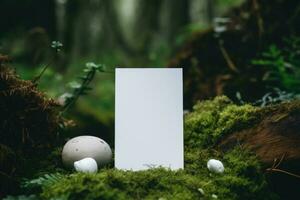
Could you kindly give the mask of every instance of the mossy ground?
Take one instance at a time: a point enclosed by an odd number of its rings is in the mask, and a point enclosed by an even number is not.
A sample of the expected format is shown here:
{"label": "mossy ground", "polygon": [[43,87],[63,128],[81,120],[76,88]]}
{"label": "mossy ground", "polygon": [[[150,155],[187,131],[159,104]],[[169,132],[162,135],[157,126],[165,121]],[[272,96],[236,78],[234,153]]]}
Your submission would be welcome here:
{"label": "mossy ground", "polygon": [[[248,105],[238,106],[232,103],[228,98],[224,97],[217,97],[213,100],[200,102],[194,107],[194,111],[189,114],[185,117],[185,166],[184,170],[172,171],[162,168],[136,172],[128,171],[123,171],[111,168],[103,168],[97,174],[74,173],[69,173],[63,174],[49,184],[43,183],[39,184],[39,190],[35,190],[38,198],[47,199],[80,199],[84,200],[101,199],[197,199],[220,199],[224,200],[247,199],[278,199],[277,195],[271,192],[269,188],[260,164],[255,155],[247,150],[239,146],[225,153],[214,149],[214,145],[222,136],[231,132],[251,125],[256,122],[256,115],[258,112],[258,108]],[[225,171],[222,175],[209,172],[206,165],[208,160],[212,158],[219,159],[224,163]]]}
{"label": "mossy ground", "polygon": [[[232,151],[223,155],[213,150],[191,150],[186,152],[185,157],[185,170],[173,171],[162,169],[152,169],[145,171],[134,172],[130,171],[122,171],[114,169],[102,169],[98,174],[91,174],[77,173],[66,175],[54,184],[49,184],[44,187],[40,197],[47,199],[136,199],[213,199],[217,197],[221,199],[277,199],[276,195],[272,194],[269,190],[256,157],[249,152],[238,147]],[[218,174],[210,173],[206,167],[206,161],[211,158],[217,158],[223,160],[226,169],[224,174]]]}

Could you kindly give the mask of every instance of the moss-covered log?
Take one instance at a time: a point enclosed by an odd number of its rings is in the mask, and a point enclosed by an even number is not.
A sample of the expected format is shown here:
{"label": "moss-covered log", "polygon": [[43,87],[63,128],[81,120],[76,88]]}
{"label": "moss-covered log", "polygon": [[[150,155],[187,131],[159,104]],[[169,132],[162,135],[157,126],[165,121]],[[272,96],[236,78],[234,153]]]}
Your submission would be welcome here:
{"label": "moss-covered log", "polygon": [[266,172],[270,173],[269,177],[272,184],[284,199],[291,199],[296,196],[300,195],[299,189],[300,181],[300,101],[294,101],[292,102],[284,103],[274,106],[267,107],[260,110],[260,119],[258,123],[249,128],[234,132],[221,140],[219,147],[224,150],[227,150],[233,148],[237,145],[241,145],[255,153],[266,168]]}

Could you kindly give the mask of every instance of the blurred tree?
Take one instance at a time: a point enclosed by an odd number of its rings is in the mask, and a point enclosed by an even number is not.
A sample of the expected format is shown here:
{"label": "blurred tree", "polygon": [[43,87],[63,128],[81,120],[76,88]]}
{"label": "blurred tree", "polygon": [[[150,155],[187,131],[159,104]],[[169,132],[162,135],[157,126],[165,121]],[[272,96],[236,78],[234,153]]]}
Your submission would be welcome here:
{"label": "blurred tree", "polygon": [[179,0],[175,3],[171,0],[165,0],[164,2],[164,6],[162,12],[163,15],[165,19],[160,19],[165,22],[165,26],[163,28],[164,35],[166,36],[165,39],[171,43],[174,41],[174,37],[178,34],[180,30],[190,22],[189,7],[189,1],[183,0]]}

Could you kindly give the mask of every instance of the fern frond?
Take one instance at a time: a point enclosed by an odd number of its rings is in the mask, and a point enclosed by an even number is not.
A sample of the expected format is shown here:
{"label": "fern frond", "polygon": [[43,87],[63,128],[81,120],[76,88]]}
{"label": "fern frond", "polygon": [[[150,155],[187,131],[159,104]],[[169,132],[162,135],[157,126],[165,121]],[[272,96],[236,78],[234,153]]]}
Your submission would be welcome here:
{"label": "fern frond", "polygon": [[57,182],[64,177],[64,175],[59,173],[55,173],[51,174],[45,174],[37,178],[29,180],[24,180],[23,184],[22,182],[22,187],[28,189],[37,188],[41,188],[43,187]]}

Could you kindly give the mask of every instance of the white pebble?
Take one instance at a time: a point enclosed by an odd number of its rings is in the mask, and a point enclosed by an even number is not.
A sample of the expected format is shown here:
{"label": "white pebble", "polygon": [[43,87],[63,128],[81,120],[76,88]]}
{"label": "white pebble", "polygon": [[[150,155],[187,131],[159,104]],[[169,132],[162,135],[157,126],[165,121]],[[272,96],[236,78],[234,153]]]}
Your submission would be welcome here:
{"label": "white pebble", "polygon": [[77,172],[83,172],[96,173],[98,169],[97,162],[92,158],[85,158],[78,161],[75,161],[74,163],[74,167]]}
{"label": "white pebble", "polygon": [[218,160],[214,159],[210,159],[207,163],[207,167],[209,170],[209,171],[217,173],[223,173],[224,171],[224,166],[222,162]]}

